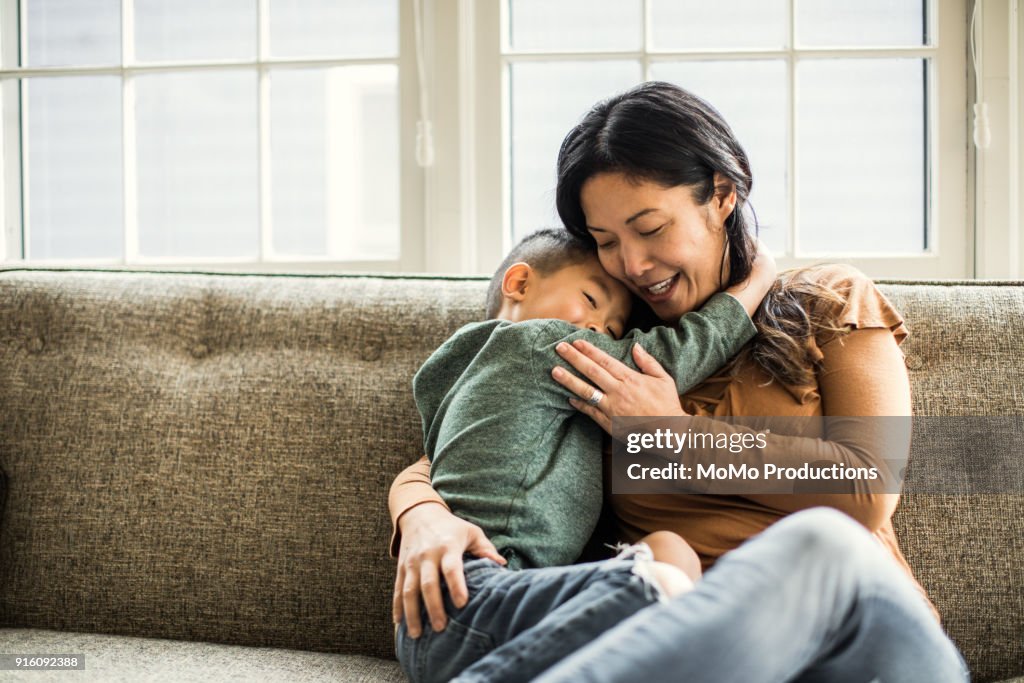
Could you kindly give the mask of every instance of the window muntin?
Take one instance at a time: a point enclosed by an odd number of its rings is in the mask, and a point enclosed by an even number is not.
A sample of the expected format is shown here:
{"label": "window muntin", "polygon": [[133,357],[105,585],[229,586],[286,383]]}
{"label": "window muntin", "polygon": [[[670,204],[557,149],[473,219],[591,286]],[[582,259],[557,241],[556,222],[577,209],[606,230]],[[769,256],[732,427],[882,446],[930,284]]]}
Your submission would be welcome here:
{"label": "window muntin", "polygon": [[[402,183],[399,117],[400,106],[399,71],[406,68],[399,54],[399,0],[366,0],[346,3],[231,0],[213,4],[188,0],[169,8],[153,0],[21,0],[3,0],[5,13],[21,18],[4,27],[3,126],[8,157],[4,161],[4,194],[8,208],[18,199],[21,237],[7,255],[38,263],[65,260],[131,264],[305,262],[401,264],[417,259],[401,249]],[[320,205],[298,213],[323,217],[308,226],[294,210],[302,190],[282,173],[289,168],[301,171],[299,182],[312,188],[303,199],[316,198]],[[304,97],[300,122],[281,105],[288,93]],[[284,145],[290,130],[304,139],[302,159]]]}
{"label": "window muntin", "polygon": [[[544,130],[568,131],[588,105],[625,87],[607,81],[602,93],[575,111],[548,111],[545,118],[525,114],[540,108],[530,101],[565,97],[562,91],[600,90],[601,82],[558,65],[598,61],[610,71],[641,73],[630,86],[644,79],[666,79],[694,91],[724,113],[753,161],[754,185],[751,202],[762,227],[761,236],[778,255],[791,259],[932,256],[936,247],[934,208],[937,177],[933,163],[933,136],[938,129],[938,108],[933,97],[938,49],[931,30],[933,6],[926,2],[872,2],[868,12],[837,0],[749,2],[734,0],[711,14],[703,3],[650,0],[640,3],[645,19],[639,27],[622,22],[619,31],[633,34],[640,49],[565,48],[560,27],[551,24],[530,39],[531,50],[521,49],[506,32],[501,58],[509,72],[509,166],[506,189],[510,210],[509,245],[540,226],[557,221],[553,199],[555,160],[560,139],[531,147],[523,141],[540,138]],[[547,64],[549,81],[543,93],[517,86],[516,70],[538,61]],[[506,14],[526,25],[533,2],[507,0]],[[591,3],[590,15],[602,18],[605,7]]]}

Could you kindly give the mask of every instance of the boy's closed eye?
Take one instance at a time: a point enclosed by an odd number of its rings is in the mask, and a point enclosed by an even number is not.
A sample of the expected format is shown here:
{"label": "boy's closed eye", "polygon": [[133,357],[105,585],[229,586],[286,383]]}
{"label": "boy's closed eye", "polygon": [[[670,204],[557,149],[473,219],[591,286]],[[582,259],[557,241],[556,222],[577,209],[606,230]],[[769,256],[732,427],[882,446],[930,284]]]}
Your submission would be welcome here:
{"label": "boy's closed eye", "polygon": [[[585,290],[582,292],[589,303],[594,310],[598,310],[598,304],[595,297]],[[610,326],[606,326],[606,333],[614,339],[619,339],[619,335],[615,329]]]}

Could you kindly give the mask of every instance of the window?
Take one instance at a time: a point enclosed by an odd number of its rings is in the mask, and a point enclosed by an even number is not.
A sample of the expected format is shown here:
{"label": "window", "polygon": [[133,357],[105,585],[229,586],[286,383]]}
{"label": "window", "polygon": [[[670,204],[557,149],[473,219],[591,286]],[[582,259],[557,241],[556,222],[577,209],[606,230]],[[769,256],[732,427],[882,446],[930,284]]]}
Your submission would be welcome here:
{"label": "window", "polygon": [[754,180],[751,203],[759,219],[762,237],[786,266],[835,258],[856,263],[875,276],[966,276],[965,90],[964,4],[915,0],[730,0],[716,3],[714,11],[698,0],[562,0],[505,0],[499,48],[507,82],[504,194],[509,242],[554,221],[554,164],[561,138],[593,102],[650,78],[671,81],[701,95],[722,112],[751,158]]}
{"label": "window", "polygon": [[[230,0],[219,2],[149,0],[0,0],[0,213],[5,221],[0,260],[287,270],[307,268],[490,273],[513,242],[534,229],[554,223],[554,165],[560,140],[591,103],[647,79],[671,80],[703,96],[724,113],[751,157],[754,174],[753,202],[764,238],[784,267],[828,260],[850,261],[874,277],[961,277],[973,274],[973,221],[968,218],[967,0],[723,0],[713,6],[693,0]],[[424,88],[434,133],[434,164],[422,169],[416,162],[420,93],[415,44],[417,9],[425,45]]]}
{"label": "window", "polygon": [[[292,265],[332,263],[351,267],[411,269],[419,265],[402,242],[418,229],[418,211],[403,211],[400,93],[407,68],[399,17],[409,3],[394,0],[225,0],[215,3],[187,0],[1,0],[2,21],[3,197],[7,257],[38,263],[64,262],[138,265],[283,263]],[[415,182],[405,195],[416,198]]]}

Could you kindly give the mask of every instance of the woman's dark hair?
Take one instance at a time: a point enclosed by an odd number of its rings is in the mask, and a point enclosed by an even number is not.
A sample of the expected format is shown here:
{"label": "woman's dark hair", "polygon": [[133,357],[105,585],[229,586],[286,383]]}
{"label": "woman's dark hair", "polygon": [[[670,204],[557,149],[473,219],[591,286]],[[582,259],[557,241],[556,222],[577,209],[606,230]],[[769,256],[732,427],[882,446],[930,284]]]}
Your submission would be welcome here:
{"label": "woman's dark hair", "polygon": [[[596,104],[566,136],[558,154],[556,200],[558,213],[568,231],[594,245],[581,204],[581,189],[588,179],[603,173],[620,173],[633,180],[655,182],[667,188],[689,186],[696,202],[701,205],[736,188],[736,205],[725,223],[725,246],[722,267],[728,257],[729,275],[723,289],[748,278],[756,255],[757,220],[748,203],[753,181],[748,157],[721,114],[701,98],[670,82],[650,81]],[[816,333],[840,333],[833,312],[841,308],[842,296],[831,288],[818,284],[809,272],[789,273],[771,289],[753,319],[760,333],[738,358],[752,356],[771,376],[791,385],[812,383],[818,359],[813,342]],[[715,174],[722,176],[716,188]]]}
{"label": "woman's dark hair", "polygon": [[738,194],[736,204],[725,225],[730,275],[725,287],[741,282],[749,276],[756,251],[757,219],[749,220],[745,210],[752,185],[752,178],[747,155],[720,114],[709,104],[692,93],[667,82],[651,81],[595,105],[562,141],[557,163],[556,206],[561,219],[570,233],[594,243],[588,230],[580,200],[581,187],[589,178],[602,173],[622,173],[630,179],[652,181],[667,187],[689,186],[698,205],[707,204],[717,193],[728,194],[730,187],[714,183],[716,171],[730,182]]}

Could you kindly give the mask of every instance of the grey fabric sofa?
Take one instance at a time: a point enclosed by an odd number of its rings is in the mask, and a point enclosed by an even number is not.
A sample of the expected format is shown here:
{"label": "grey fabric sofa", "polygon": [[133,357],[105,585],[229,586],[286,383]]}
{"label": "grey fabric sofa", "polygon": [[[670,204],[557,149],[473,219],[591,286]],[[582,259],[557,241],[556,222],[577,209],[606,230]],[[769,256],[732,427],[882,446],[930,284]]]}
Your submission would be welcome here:
{"label": "grey fabric sofa", "polygon": [[[84,653],[85,672],[0,672],[1,680],[188,680],[403,681],[393,656],[390,598],[393,578],[386,497],[393,476],[420,455],[420,424],[410,393],[410,378],[420,363],[453,329],[481,315],[485,281],[474,278],[208,275],[10,269],[0,276],[0,654]],[[980,682],[1024,677],[1024,497],[1006,493],[981,496],[907,495],[895,520],[903,549]],[[931,415],[1013,415],[1024,411],[1024,283],[904,283],[882,285],[912,330],[905,348],[917,413]],[[918,463],[964,446],[952,439],[911,453]]]}

